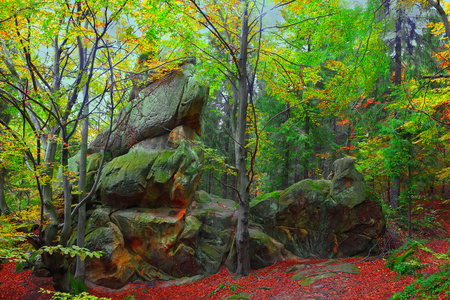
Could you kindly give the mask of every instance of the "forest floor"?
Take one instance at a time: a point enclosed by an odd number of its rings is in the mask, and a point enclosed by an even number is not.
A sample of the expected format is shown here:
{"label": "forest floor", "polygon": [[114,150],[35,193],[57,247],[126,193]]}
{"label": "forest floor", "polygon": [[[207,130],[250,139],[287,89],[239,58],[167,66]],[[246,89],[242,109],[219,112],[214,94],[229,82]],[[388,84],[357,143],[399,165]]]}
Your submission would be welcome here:
{"label": "forest floor", "polygon": [[[400,245],[405,241],[405,226],[401,227],[403,222],[399,217],[398,222],[390,222],[381,255],[368,257],[355,257],[336,260],[318,259],[299,259],[284,261],[268,267],[252,271],[249,276],[235,279],[233,274],[224,269],[218,273],[191,283],[184,283],[180,280],[169,282],[145,282],[137,284],[130,284],[119,290],[114,290],[88,285],[89,294],[112,299],[163,299],[259,299],[389,299],[397,292],[404,290],[406,286],[417,280],[419,276],[401,276],[386,267],[387,255],[387,248]],[[424,246],[436,253],[449,254],[450,222],[450,205],[437,201],[423,203],[422,208],[413,217],[413,237],[421,240]],[[50,278],[40,278],[32,275],[30,270],[16,273],[13,261],[0,265],[0,299],[15,300],[30,300],[51,299],[51,295],[40,293],[39,289],[53,290]],[[338,269],[345,265],[354,265],[361,271],[358,275],[347,272],[331,272],[328,278],[319,279],[308,285],[302,285],[302,280],[292,280],[293,274],[292,270],[298,266],[309,274],[338,265]],[[419,250],[417,252],[422,268],[419,272],[422,278],[439,271],[439,267],[450,262],[436,257],[432,252]],[[434,299],[450,299],[444,295],[445,290]]]}

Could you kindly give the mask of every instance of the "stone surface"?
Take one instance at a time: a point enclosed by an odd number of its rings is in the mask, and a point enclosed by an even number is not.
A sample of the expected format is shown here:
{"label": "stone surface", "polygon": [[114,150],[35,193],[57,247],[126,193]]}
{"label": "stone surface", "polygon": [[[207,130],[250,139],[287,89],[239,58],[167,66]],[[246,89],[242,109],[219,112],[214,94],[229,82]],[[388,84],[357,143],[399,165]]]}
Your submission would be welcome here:
{"label": "stone surface", "polygon": [[[283,244],[266,234],[262,228],[254,226],[254,227],[249,228],[250,240],[250,263],[251,269],[257,269],[262,268],[283,260],[298,258],[289,251],[286,250]],[[236,250],[233,244],[227,259],[226,264],[227,267],[230,271],[235,272],[237,267],[237,257]]]}
{"label": "stone surface", "polygon": [[[185,64],[180,68],[169,73],[162,78],[147,84],[139,91],[139,96],[120,111],[113,124],[114,131],[106,148],[106,161],[96,191],[96,199],[105,205],[117,209],[124,209],[133,207],[152,208],[168,207],[177,208],[187,208],[199,182],[202,169],[202,158],[193,147],[193,143],[200,133],[200,120],[208,94],[208,88],[199,84],[193,77],[192,64]],[[88,174],[88,187],[92,187],[99,166],[97,162],[101,160],[101,152],[106,142],[106,131],[99,134],[89,147]],[[78,174],[79,153],[70,160],[69,169]]]}
{"label": "stone surface", "polygon": [[355,169],[353,159],[345,158],[336,161],[333,166],[334,176],[333,181],[307,179],[295,184],[282,192],[276,192],[256,198],[250,204],[250,217],[252,221],[261,225],[266,233],[280,242],[295,255],[303,257],[324,257],[322,258],[349,256],[366,253],[382,235],[385,229],[385,221],[381,206],[378,201],[371,198],[370,194],[366,191],[362,175]]}
{"label": "stone surface", "polygon": [[[190,145],[183,141],[175,149],[159,145],[161,138],[154,138],[137,143],[127,154],[115,158],[104,166],[97,191],[99,200],[106,205],[116,208],[141,207],[169,207],[186,208],[189,203],[198,184],[201,172],[201,159]],[[165,135],[166,141],[169,135]]]}
{"label": "stone surface", "polygon": [[[107,153],[113,158],[125,154],[134,145],[141,141],[166,134],[168,134],[175,128],[181,125],[185,125],[194,130],[199,136],[201,132],[200,120],[202,115],[203,108],[206,103],[208,95],[208,88],[202,85],[193,78],[192,64],[186,64],[181,69],[173,71],[166,75],[162,78],[147,84],[145,88],[140,91],[138,96],[134,99],[120,111],[114,121],[113,126],[114,130],[107,146]],[[89,145],[88,153],[100,152],[106,142],[107,132],[106,129]]]}
{"label": "stone surface", "polygon": [[[92,250],[101,251],[105,253],[100,259],[89,259],[87,277],[92,282],[117,289],[127,283],[138,279],[144,280],[178,278],[182,277],[216,273],[227,257],[232,242],[233,230],[236,223],[234,201],[223,199],[199,191],[194,197],[188,209],[176,209],[168,207],[152,208],[133,208],[114,210],[103,207],[99,207],[91,212],[87,224],[86,247]],[[118,254],[123,255],[120,260]]]}
{"label": "stone surface", "polygon": [[[360,274],[361,272],[359,268],[356,265],[348,263],[344,264],[337,264],[330,266],[324,265],[326,266],[318,268],[313,269],[309,269],[305,267],[301,269],[291,277],[291,281],[298,281],[302,286],[306,286],[310,285],[316,281],[321,279],[328,278],[334,276],[339,273],[356,274]],[[317,264],[317,266],[323,266],[323,264]]]}

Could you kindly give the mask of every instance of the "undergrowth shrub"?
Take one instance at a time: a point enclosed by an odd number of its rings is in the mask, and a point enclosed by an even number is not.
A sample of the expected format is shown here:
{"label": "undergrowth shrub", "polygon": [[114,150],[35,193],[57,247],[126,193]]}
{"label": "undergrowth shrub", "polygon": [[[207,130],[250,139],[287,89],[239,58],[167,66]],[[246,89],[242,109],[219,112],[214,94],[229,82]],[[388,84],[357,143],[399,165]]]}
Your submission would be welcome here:
{"label": "undergrowth shrub", "polygon": [[398,292],[394,294],[393,299],[405,300],[410,299],[438,299],[445,295],[446,300],[450,298],[450,264],[447,264],[442,267],[440,272],[431,275],[420,279],[405,287],[405,290],[402,292]]}
{"label": "undergrowth shrub", "polygon": [[393,271],[401,275],[416,275],[423,267],[415,255],[420,243],[416,241],[410,241],[398,249],[392,252],[386,264],[387,267]]}

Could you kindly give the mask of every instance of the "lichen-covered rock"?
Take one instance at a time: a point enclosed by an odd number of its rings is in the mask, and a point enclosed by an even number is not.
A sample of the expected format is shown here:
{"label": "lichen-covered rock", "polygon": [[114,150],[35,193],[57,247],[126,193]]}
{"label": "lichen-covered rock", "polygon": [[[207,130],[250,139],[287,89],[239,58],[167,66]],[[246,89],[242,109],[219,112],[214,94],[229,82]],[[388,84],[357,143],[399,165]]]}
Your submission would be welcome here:
{"label": "lichen-covered rock", "polygon": [[194,199],[187,212],[186,225],[185,229],[180,237],[180,242],[190,246],[195,249],[195,259],[199,266],[199,270],[207,274],[212,274],[217,272],[227,256],[231,246],[234,229],[236,225],[235,205],[234,201],[220,198],[209,194],[203,191],[195,193]]}
{"label": "lichen-covered rock", "polygon": [[332,166],[334,175],[333,179],[331,182],[331,197],[337,202],[352,208],[366,200],[368,196],[364,182],[364,179],[362,174],[356,170],[354,158],[346,157],[335,161]]}
{"label": "lichen-covered rock", "polygon": [[[189,144],[181,141],[176,149],[168,147],[166,143],[161,143],[161,137],[143,141],[137,144],[126,154],[115,158],[104,166],[97,191],[99,200],[106,205],[116,208],[141,207],[147,207],[154,208],[163,207],[186,208],[189,203],[198,184],[201,172],[201,159]],[[168,135],[164,135],[165,141],[167,142]]]}
{"label": "lichen-covered rock", "polygon": [[129,282],[135,273],[135,268],[131,267],[140,265],[140,261],[136,261],[135,259],[124,246],[124,239],[119,229],[115,224],[108,222],[105,226],[99,227],[86,235],[85,242],[85,247],[93,251],[103,251],[102,258],[86,258],[86,276],[91,281],[97,284],[113,288],[117,288],[122,286]]}
{"label": "lichen-covered rock", "polygon": [[314,256],[327,258],[337,256],[350,256],[366,252],[370,249],[375,241],[382,236],[385,228],[385,221],[381,206],[377,201],[371,198],[370,194],[366,191],[362,175],[355,169],[354,160],[350,158],[345,158],[336,161],[333,165],[334,175],[333,181],[307,179],[293,185],[281,193],[277,192],[262,196],[255,199],[250,203],[250,217],[252,221],[261,225],[266,233],[283,244],[290,251],[295,255],[303,257]]}
{"label": "lichen-covered rock", "polygon": [[[87,277],[91,281],[110,287],[119,288],[128,282],[137,279],[148,280],[175,277],[193,276],[200,274],[211,274],[217,272],[228,255],[232,241],[234,227],[236,223],[235,212],[235,204],[232,200],[221,199],[203,192],[198,192],[187,210],[167,207],[153,208],[133,208],[114,210],[102,207],[93,210],[87,223],[86,247],[91,250],[101,251],[105,253],[102,257],[89,259]],[[118,259],[117,254],[125,255],[122,260]]]}
{"label": "lichen-covered rock", "polygon": [[[193,77],[191,65],[188,64],[139,89],[139,95],[120,111],[113,125],[114,131],[109,142],[106,146],[107,131],[101,132],[88,148],[88,175],[93,184],[102,157],[99,153],[105,148],[106,162],[102,169],[95,194],[95,201],[104,205],[88,212],[89,216],[86,227],[86,247],[92,250],[101,250],[106,254],[99,259],[92,258],[87,263],[87,276],[88,280],[110,287],[118,288],[135,279],[149,280],[159,278],[190,276],[206,272],[211,268],[205,267],[199,257],[202,250],[197,250],[202,244],[202,238],[197,236],[206,231],[203,224],[195,224],[196,216],[186,216],[186,210],[190,204],[199,182],[202,169],[202,158],[193,147],[193,143],[201,132],[200,119],[208,94],[208,88],[199,84]],[[78,174],[79,154],[71,159],[69,168]],[[223,236],[224,240],[228,241],[232,230],[228,229],[228,236]],[[219,251],[228,251],[224,248]]]}
{"label": "lichen-covered rock", "polygon": [[[186,208],[191,200],[200,179],[202,157],[197,154],[190,141],[197,139],[200,132],[200,119],[208,94],[208,89],[193,79],[190,65],[185,65],[183,69],[177,70],[150,84],[140,92],[138,97],[120,112],[113,125],[116,130],[111,134],[110,142],[106,147],[106,154],[109,161],[105,164],[97,189],[97,200],[108,206],[115,208],[144,207],[154,208],[163,207]],[[89,162],[94,162],[100,159],[99,154],[106,142],[106,130],[98,136],[91,144],[88,150],[92,158]],[[89,171],[87,178],[91,187],[94,180],[94,172]],[[77,157],[71,160],[72,169],[77,172]],[[93,169],[99,166],[92,164]]]}
{"label": "lichen-covered rock", "polygon": [[[170,133],[175,128],[181,125],[184,125],[192,129],[199,135],[201,131],[200,119],[201,119],[203,108],[206,103],[208,95],[208,88],[202,85],[193,78],[193,66],[190,64],[185,64],[181,69],[173,71],[161,78],[153,82],[148,83],[145,88],[140,91],[138,97],[134,99],[119,112],[113,123],[113,128],[115,129],[111,135],[106,152],[113,158],[127,153],[130,148],[137,143],[144,140]],[[88,153],[100,152],[106,142],[107,130],[105,130],[89,145]]]}
{"label": "lichen-covered rock", "polygon": [[[119,288],[128,282],[138,279],[144,280],[163,279],[216,273],[224,263],[233,272],[236,267],[236,254],[234,244],[234,232],[237,222],[237,203],[211,195],[203,191],[195,192],[191,201],[184,207],[173,207],[169,205],[156,207],[134,207],[123,209],[100,207],[91,212],[87,224],[86,246],[92,250],[101,250],[106,253],[101,259],[89,259],[88,279],[106,286]],[[253,269],[264,267],[285,259],[313,256],[326,258],[348,256],[367,252],[375,240],[381,237],[385,224],[384,217],[379,203],[361,190],[364,186],[363,178],[354,168],[354,163],[347,159],[335,162],[335,176],[332,181],[322,180],[304,180],[293,185],[284,191],[279,191],[258,197],[250,203],[250,264]],[[156,163],[157,158],[152,158],[151,168],[136,160],[136,168],[143,168],[147,174]],[[138,158],[149,150],[141,144],[133,148]],[[162,183],[166,180],[163,174],[154,176]],[[167,150],[172,154],[185,146],[181,142],[176,150]]]}

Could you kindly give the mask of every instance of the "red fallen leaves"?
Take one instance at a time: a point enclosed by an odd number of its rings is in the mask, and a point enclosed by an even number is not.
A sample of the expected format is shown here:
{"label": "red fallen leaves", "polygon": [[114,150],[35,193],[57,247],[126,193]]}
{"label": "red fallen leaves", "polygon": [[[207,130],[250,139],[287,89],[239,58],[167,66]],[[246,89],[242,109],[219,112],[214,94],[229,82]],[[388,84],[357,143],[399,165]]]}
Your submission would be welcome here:
{"label": "red fallen leaves", "polygon": [[[319,268],[318,264],[327,260],[323,259],[300,259],[284,261],[263,269],[252,271],[250,275],[234,280],[233,275],[224,268],[218,273],[190,284],[166,286],[165,282],[153,283],[131,284],[120,290],[113,290],[95,286],[90,286],[90,293],[97,296],[120,300],[132,293],[138,299],[196,299],[200,298],[221,299],[234,295],[248,295],[250,299],[306,299],[310,298],[321,299],[389,299],[396,291],[402,291],[406,285],[410,284],[416,279],[411,276],[399,278],[395,273],[385,267],[385,259],[373,259],[347,258],[340,260],[340,263],[353,263],[361,270],[361,274],[352,274],[340,273],[330,278],[321,279],[309,286],[301,286],[298,281],[292,281],[291,278],[294,273],[287,273],[286,270],[295,265],[304,264],[311,269]],[[39,278],[32,276],[29,270],[19,274],[15,272],[15,264],[11,262],[0,266],[0,299],[13,300],[45,300],[50,299],[51,295],[45,295],[38,292],[40,287],[53,291],[50,278]],[[437,271],[438,265],[442,262],[427,252],[420,250],[421,262],[428,266],[422,271],[429,274]],[[445,253],[449,246],[448,241],[429,241],[426,246],[437,253]]]}
{"label": "red fallen leaves", "polygon": [[[131,284],[119,291],[94,286],[90,286],[90,293],[97,296],[121,300],[128,295],[134,294],[137,299],[197,299],[201,298],[220,299],[239,294],[249,295],[249,299],[301,299],[314,298],[319,299],[323,298],[334,299],[386,299],[392,296],[395,292],[403,290],[405,286],[413,281],[414,277],[405,277],[395,281],[396,274],[385,267],[385,261],[381,259],[371,259],[367,262],[357,258],[342,259],[340,263],[353,263],[360,268],[361,274],[356,275],[340,273],[330,278],[323,279],[310,286],[303,287],[296,281],[291,280],[293,273],[286,273],[287,269],[300,263],[307,264],[309,268],[315,268],[318,263],[325,261],[325,259],[301,259],[284,261],[263,269],[252,271],[250,276],[233,279],[234,274],[230,273],[225,269],[216,274],[190,284],[165,286],[163,282],[155,283]],[[52,290],[50,278],[37,278],[31,275],[29,270],[18,275],[14,270],[14,263],[3,264],[3,269],[0,273],[0,299],[38,300],[51,298],[49,296],[38,293],[40,287]]]}
{"label": "red fallen leaves", "polygon": [[31,275],[31,271],[25,271],[21,273],[15,273],[15,263],[10,262],[1,265],[0,269],[0,299],[11,300],[46,300],[51,298],[51,296],[42,294],[38,292],[41,287],[50,290],[55,291],[51,285],[51,278],[39,278]]}

